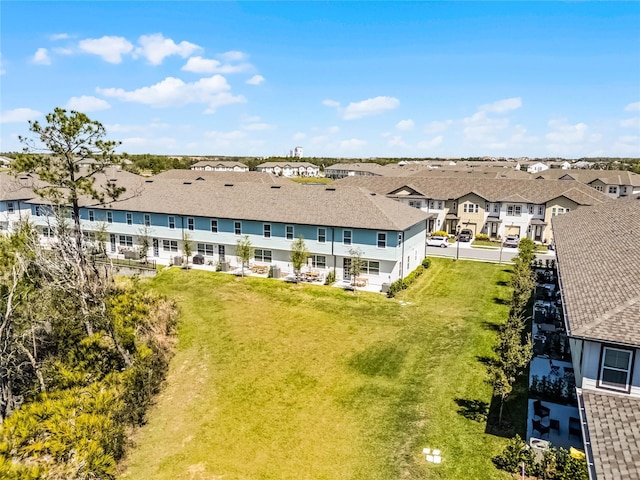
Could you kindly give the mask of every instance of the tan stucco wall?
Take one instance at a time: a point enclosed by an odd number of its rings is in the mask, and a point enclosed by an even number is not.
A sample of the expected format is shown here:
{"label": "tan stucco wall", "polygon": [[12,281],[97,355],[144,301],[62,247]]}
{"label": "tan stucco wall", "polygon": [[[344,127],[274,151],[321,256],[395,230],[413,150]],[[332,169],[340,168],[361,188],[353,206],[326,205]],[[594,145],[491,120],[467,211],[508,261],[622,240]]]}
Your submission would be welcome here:
{"label": "tan stucco wall", "polygon": [[[483,227],[486,215],[485,207],[486,201],[485,199],[476,194],[468,194],[458,198],[458,215],[460,218],[460,228],[468,228],[473,231],[474,235],[481,232]],[[477,204],[479,207],[477,213],[464,212],[464,203]]]}
{"label": "tan stucco wall", "polygon": [[553,208],[564,208],[566,211],[567,207],[571,211],[579,207],[579,204],[565,197],[561,196],[551,200],[546,203],[545,216],[545,223],[547,224],[543,233],[543,241],[550,242],[552,239],[552,231],[551,227],[552,211]]}

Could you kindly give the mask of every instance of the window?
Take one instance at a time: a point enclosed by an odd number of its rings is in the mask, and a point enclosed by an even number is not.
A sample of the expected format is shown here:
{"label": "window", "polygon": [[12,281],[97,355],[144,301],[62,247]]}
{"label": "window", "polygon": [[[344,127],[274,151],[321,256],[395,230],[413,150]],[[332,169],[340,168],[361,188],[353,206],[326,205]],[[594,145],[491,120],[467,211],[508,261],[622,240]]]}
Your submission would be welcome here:
{"label": "window", "polygon": [[401,246],[402,244],[403,239],[403,235],[402,233],[398,233],[398,246]]}
{"label": "window", "polygon": [[163,249],[164,251],[173,252],[177,252],[178,250],[178,241],[176,240],[163,240]]}
{"label": "window", "polygon": [[352,243],[352,231],[350,230],[344,230],[343,233],[343,244],[346,245],[351,245]]}
{"label": "window", "polygon": [[370,275],[379,275],[380,269],[380,265],[378,261],[374,261],[366,260],[363,263],[363,273]]}
{"label": "window", "polygon": [[133,241],[132,236],[128,235],[120,235],[119,238],[119,245],[121,246],[132,247],[133,245]]}
{"label": "window", "polygon": [[311,260],[311,264],[312,268],[326,268],[326,257],[321,255],[313,255],[309,257]]}
{"label": "window", "polygon": [[169,229],[175,229],[175,217],[173,216],[169,216],[168,219],[168,225]]}
{"label": "window", "polygon": [[218,248],[218,253],[220,260],[224,260],[225,258],[225,245],[219,245]]}
{"label": "window", "polygon": [[464,203],[463,206],[463,212],[466,213],[478,213],[479,211],[479,206],[478,204],[468,203]]}
{"label": "window", "polygon": [[441,209],[439,210],[443,209],[443,203],[442,201],[438,201],[438,209]]}
{"label": "window", "polygon": [[485,205],[485,211],[488,212],[490,211],[490,203],[486,202]]}
{"label": "window", "polygon": [[214,233],[218,233],[218,221],[216,220],[211,220],[211,232]]}
{"label": "window", "polygon": [[557,214],[557,208],[555,207],[553,208],[552,209],[552,216],[556,216]]}
{"label": "window", "polygon": [[318,235],[317,239],[319,243],[325,243],[326,241],[326,229],[324,228],[318,228]]}
{"label": "window", "polygon": [[538,215],[542,216],[544,213],[544,208],[541,204],[539,207],[538,205]]}
{"label": "window", "polygon": [[377,247],[380,248],[386,248],[386,233],[380,232],[377,235]]}
{"label": "window", "polygon": [[622,186],[621,188],[621,192],[623,193],[627,193],[627,188],[626,186]]}
{"label": "window", "polygon": [[7,202],[7,210],[9,214],[10,214],[14,213],[15,209],[14,204],[13,202]]}
{"label": "window", "polygon": [[265,262],[271,263],[272,259],[272,251],[270,250],[256,249],[254,253],[254,257],[256,261]]}
{"label": "window", "polygon": [[529,214],[533,214],[534,212],[534,206],[530,204],[528,206],[528,210]]}
{"label": "window", "polygon": [[497,214],[498,213],[499,213],[500,208],[500,204],[498,203],[497,203],[493,205],[493,212]]}
{"label": "window", "polygon": [[286,239],[289,240],[293,240],[294,236],[294,227],[291,225],[286,225]]}
{"label": "window", "polygon": [[113,212],[111,211],[107,211],[107,223],[113,223]]}
{"label": "window", "polygon": [[456,211],[457,209],[457,202],[454,201],[452,205],[452,210]]}
{"label": "window", "polygon": [[434,202],[432,199],[429,203],[429,207],[430,209],[434,209]]}
{"label": "window", "polygon": [[598,386],[628,392],[630,387],[631,367],[633,358],[632,351],[603,346],[601,368],[599,382]]}
{"label": "window", "polygon": [[195,230],[195,223],[194,218],[188,218],[187,221],[187,226],[188,230],[192,231]]}
{"label": "window", "polygon": [[420,200],[410,200],[409,202],[409,206],[415,208],[420,209],[422,206],[422,201]]}
{"label": "window", "polygon": [[617,193],[617,187],[615,186],[609,186],[608,189],[608,193],[613,193],[613,194]]}
{"label": "window", "polygon": [[35,215],[38,216],[42,216],[43,214],[42,209],[40,205],[36,205],[35,208]]}
{"label": "window", "polygon": [[271,224],[263,224],[263,236],[266,238],[270,238],[271,236]]}
{"label": "window", "polygon": [[126,214],[126,221],[127,225],[132,225],[132,214],[128,212]]}
{"label": "window", "polygon": [[596,187],[596,191],[597,190],[602,192],[603,191],[603,187],[600,185],[596,185],[595,189]]}
{"label": "window", "polygon": [[42,235],[47,238],[51,238],[54,237],[54,231],[52,228],[48,227],[43,227],[42,230]]}
{"label": "window", "polygon": [[522,209],[522,205],[508,205],[507,208],[507,215],[512,216],[521,216]]}
{"label": "window", "polygon": [[95,221],[94,210],[89,210],[88,213],[88,218],[91,222]]}
{"label": "window", "polygon": [[146,227],[150,227],[151,223],[150,216],[150,214],[144,214],[144,224]]}
{"label": "window", "polygon": [[203,243],[198,243],[197,246],[197,251],[199,255],[213,256],[214,249],[214,245],[213,244]]}
{"label": "window", "polygon": [[241,222],[237,221],[235,222],[234,223],[234,234],[237,235],[241,235],[242,231],[242,226]]}

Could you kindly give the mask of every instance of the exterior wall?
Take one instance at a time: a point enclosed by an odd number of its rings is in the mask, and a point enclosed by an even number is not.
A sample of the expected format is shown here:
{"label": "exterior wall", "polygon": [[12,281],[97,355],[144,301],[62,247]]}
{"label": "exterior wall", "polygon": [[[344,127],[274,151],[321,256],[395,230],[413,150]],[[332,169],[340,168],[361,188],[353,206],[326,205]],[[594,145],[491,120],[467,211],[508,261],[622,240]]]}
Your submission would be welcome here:
{"label": "exterior wall", "polygon": [[530,204],[514,202],[502,202],[500,206],[500,212],[499,217],[502,221],[499,226],[498,231],[498,235],[503,238],[508,235],[517,235],[521,238],[527,237],[528,232],[528,228],[536,210],[528,208]]}
{"label": "exterior wall", "polygon": [[564,197],[559,197],[546,203],[545,217],[544,217],[546,225],[544,233],[544,237],[549,244],[553,239],[553,234],[551,226],[551,219],[553,216],[566,213],[579,207],[577,203]]}
{"label": "exterior wall", "polygon": [[[271,252],[271,261],[255,257],[250,263],[262,265],[276,265],[285,273],[293,273],[290,257],[292,241],[302,236],[311,255],[324,257],[324,266],[317,266],[311,261],[309,267],[320,272],[324,276],[335,267],[337,280],[349,275],[344,270],[344,259],[352,256],[349,250],[358,248],[364,260],[377,262],[379,268],[372,272],[363,272],[362,276],[372,285],[381,285],[386,282],[392,282],[414,269],[424,259],[426,234],[424,221],[415,225],[404,232],[307,225],[262,222],[237,219],[212,218],[100,209],[82,209],[80,213],[83,231],[95,233],[102,229],[106,231],[106,250],[111,256],[139,249],[144,236],[148,236],[150,246],[147,255],[160,263],[171,264],[173,258],[184,255],[184,234],[188,235],[193,256],[201,250],[206,264],[214,265],[224,260],[234,267],[239,265],[236,255],[237,241],[247,235],[256,250],[267,250]],[[47,227],[52,217],[33,215],[34,223],[41,228]],[[386,240],[384,247],[378,245],[379,234],[384,234]],[[264,225],[270,225],[271,237],[264,237]],[[351,243],[345,244],[345,231],[351,232]],[[217,232],[211,232],[211,220],[217,221]],[[287,226],[294,228],[292,238],[287,238]],[[235,234],[235,222],[240,222],[241,234]],[[173,217],[174,228],[170,228],[169,217]],[[145,227],[145,215],[148,215],[149,225]],[[320,236],[321,229],[324,229],[324,242]],[[108,214],[112,217],[112,222],[108,223]],[[35,214],[36,208],[34,204],[31,208]],[[193,229],[189,228],[191,218]],[[92,211],[93,221],[89,220]],[[127,223],[130,214],[131,224]],[[224,249],[224,256],[219,253]]]}
{"label": "exterior wall", "polygon": [[[580,366],[581,378],[576,377],[576,387],[590,390],[596,390],[604,392],[615,392],[617,391],[598,386],[598,380],[600,375],[602,348],[602,344],[594,341],[584,341],[582,353],[582,362]],[[630,395],[636,397],[640,397],[640,348],[633,349],[635,353],[633,359],[631,383],[630,393],[618,392],[624,395]],[[627,350],[631,348],[627,347],[606,344],[607,346]],[[572,351],[572,356],[578,360],[581,358]],[[574,342],[582,342],[577,338]]]}
{"label": "exterior wall", "polygon": [[[29,218],[31,214],[31,209],[29,205],[19,200],[10,200],[8,201],[0,201],[0,232],[10,232],[14,231],[16,224],[21,220],[25,220]],[[10,211],[12,206],[13,212]]]}
{"label": "exterior wall", "polygon": [[[486,211],[486,200],[478,195],[476,194],[468,194],[459,198],[457,208],[460,219],[459,224],[461,229],[466,229],[467,228],[473,231],[474,236],[482,231],[488,214]],[[475,208],[477,204],[477,213]]]}

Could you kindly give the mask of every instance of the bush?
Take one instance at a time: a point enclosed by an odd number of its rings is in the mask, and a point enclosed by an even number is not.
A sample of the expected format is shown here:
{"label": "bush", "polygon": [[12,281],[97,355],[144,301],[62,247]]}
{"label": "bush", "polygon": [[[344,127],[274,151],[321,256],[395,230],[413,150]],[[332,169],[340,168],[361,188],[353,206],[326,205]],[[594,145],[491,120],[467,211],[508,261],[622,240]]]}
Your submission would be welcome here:
{"label": "bush", "polygon": [[475,239],[481,241],[489,241],[490,239],[489,235],[480,233],[478,234],[476,234]]}
{"label": "bush", "polygon": [[428,258],[424,258],[422,262],[422,266],[426,269],[430,267],[431,263],[431,260]]}
{"label": "bush", "polygon": [[448,236],[448,233],[445,231],[441,230],[430,233],[433,236]]}
{"label": "bush", "polygon": [[407,288],[422,274],[426,267],[422,265],[418,267],[403,279],[400,279],[392,283],[389,288],[387,295],[389,298],[393,298],[398,292]]}
{"label": "bush", "polygon": [[335,272],[334,270],[330,270],[329,273],[328,273],[324,283],[326,285],[330,285],[334,283],[335,283],[336,277]]}

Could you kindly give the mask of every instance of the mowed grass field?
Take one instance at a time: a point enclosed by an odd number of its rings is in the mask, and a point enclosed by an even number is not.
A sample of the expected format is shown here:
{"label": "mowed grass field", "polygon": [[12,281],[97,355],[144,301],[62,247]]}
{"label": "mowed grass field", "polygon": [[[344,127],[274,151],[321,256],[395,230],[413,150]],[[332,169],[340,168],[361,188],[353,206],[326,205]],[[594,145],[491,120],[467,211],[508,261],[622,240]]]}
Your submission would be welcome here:
{"label": "mowed grass field", "polygon": [[[276,280],[249,278],[191,270],[169,269],[149,282],[153,289],[176,299],[181,310],[177,350],[171,364],[166,385],[149,414],[149,423],[136,432],[132,449],[121,466],[121,479],[275,479],[369,479],[498,479],[507,477],[493,466],[490,458],[501,450],[507,440],[485,434],[485,423],[468,419],[460,413],[460,404],[475,401],[491,403],[491,388],[485,383],[486,369],[480,359],[489,355],[496,336],[495,328],[508,315],[509,271],[505,266],[434,258],[431,266],[410,289],[391,300],[379,294],[346,292],[338,288],[287,284]],[[422,452],[424,447],[441,449],[442,464],[428,464]]]}

